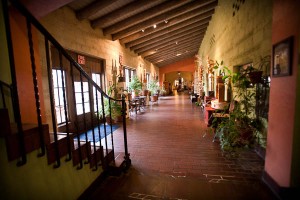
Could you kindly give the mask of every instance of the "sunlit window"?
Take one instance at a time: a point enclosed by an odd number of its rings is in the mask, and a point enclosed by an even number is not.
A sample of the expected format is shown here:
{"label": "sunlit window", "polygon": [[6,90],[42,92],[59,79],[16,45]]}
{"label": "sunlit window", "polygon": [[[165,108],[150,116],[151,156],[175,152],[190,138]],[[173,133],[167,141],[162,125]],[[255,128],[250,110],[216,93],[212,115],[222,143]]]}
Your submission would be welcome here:
{"label": "sunlit window", "polygon": [[[57,124],[61,124],[65,122],[66,122],[65,108],[67,108],[67,100],[66,98],[64,102],[64,95],[67,96],[66,91],[65,72],[61,70],[53,69],[52,68],[53,84],[54,94],[55,108],[56,114]],[[66,106],[65,104],[66,101]]]}
{"label": "sunlit window", "polygon": [[90,112],[89,94],[88,82],[82,82],[82,84],[81,86],[81,82],[74,82],[75,94],[76,107],[77,115],[83,114],[84,112],[86,113]]}
{"label": "sunlit window", "polygon": [[[98,113],[101,109],[101,92],[97,91],[95,87],[93,87],[93,94],[94,110],[95,114],[97,111],[97,102],[98,104]],[[101,78],[100,74],[97,74],[93,73],[92,76],[93,81],[100,87],[101,87]]]}

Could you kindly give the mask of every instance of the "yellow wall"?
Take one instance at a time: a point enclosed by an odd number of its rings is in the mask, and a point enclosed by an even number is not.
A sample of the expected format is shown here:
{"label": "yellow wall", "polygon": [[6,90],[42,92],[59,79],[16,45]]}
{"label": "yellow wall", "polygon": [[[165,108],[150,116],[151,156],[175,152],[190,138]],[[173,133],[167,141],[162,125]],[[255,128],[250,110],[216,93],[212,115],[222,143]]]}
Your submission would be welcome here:
{"label": "yellow wall", "polygon": [[[65,162],[63,157],[61,160],[61,166],[55,170],[52,165],[48,165],[46,156],[37,158],[37,150],[27,155],[27,162],[24,166],[18,167],[16,165],[17,161],[8,162],[6,148],[5,139],[0,137],[0,199],[26,199],[30,200],[37,199],[77,199],[85,190],[102,172],[100,168],[96,171],[92,171],[88,165],[84,166],[82,170],[77,170],[72,164],[72,162]],[[31,66],[29,60],[23,55],[28,54],[29,49],[27,43],[26,36],[26,32],[24,28],[24,20],[18,14],[14,13],[11,21],[13,34],[16,63],[18,82],[18,86],[20,95],[22,116],[23,121],[29,122],[36,121],[36,111],[34,106],[35,102],[33,95],[33,91],[28,91],[29,84],[32,90]],[[1,58],[0,79],[11,84],[6,43],[4,31],[1,31],[0,38],[1,49],[0,54]],[[37,69],[40,76],[41,71],[37,47],[35,46],[37,62]],[[4,30],[4,25],[2,15],[0,11],[0,24],[1,30]],[[36,32],[34,32],[34,39],[35,45],[38,45]],[[2,12],[2,2],[0,8]],[[42,92],[42,86],[41,88],[40,92]]]}
{"label": "yellow wall", "polygon": [[65,157],[61,159],[61,166],[55,170],[52,165],[48,165],[46,156],[38,158],[37,156],[38,152],[37,151],[27,154],[28,163],[23,166],[19,167],[16,166],[16,161],[8,162],[7,158],[4,138],[0,138],[0,177],[1,175],[0,184],[0,195],[1,199],[10,199],[47,200],[57,200],[64,199],[62,200],[77,199],[94,180],[99,176],[102,171],[101,169],[94,171],[89,168],[89,164],[84,166],[81,170],[77,170],[72,164],[72,161],[66,162],[64,161]]}
{"label": "yellow wall", "polygon": [[[233,1],[221,0],[218,5],[207,30],[198,53],[203,62],[203,65],[207,66],[207,57],[215,61],[219,61],[223,60],[225,65],[230,67],[247,63],[252,62],[256,64],[258,63],[261,56],[271,55],[272,48],[271,43],[272,13],[272,0],[267,0],[263,1],[259,0],[245,1],[245,3],[240,3],[239,9],[237,12],[233,7]],[[233,12],[235,12],[235,16],[233,16]]]}

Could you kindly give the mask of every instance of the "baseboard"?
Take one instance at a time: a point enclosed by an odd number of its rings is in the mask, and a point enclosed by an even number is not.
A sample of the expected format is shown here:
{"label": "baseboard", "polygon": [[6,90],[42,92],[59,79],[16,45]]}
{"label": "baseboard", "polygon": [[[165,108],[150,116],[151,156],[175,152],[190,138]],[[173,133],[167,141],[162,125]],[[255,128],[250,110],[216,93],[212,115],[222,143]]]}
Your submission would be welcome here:
{"label": "baseboard", "polygon": [[268,173],[264,171],[263,173],[262,180],[271,190],[278,198],[278,199],[283,200],[293,200],[300,199],[300,193],[299,188],[286,187],[282,187],[277,184],[274,180]]}

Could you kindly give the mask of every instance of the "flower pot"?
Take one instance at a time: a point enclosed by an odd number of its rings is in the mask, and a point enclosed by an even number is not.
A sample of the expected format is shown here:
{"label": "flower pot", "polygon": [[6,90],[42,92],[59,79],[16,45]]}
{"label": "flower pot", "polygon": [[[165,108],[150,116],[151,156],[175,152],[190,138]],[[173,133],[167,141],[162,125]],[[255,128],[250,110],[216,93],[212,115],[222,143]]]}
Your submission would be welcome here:
{"label": "flower pot", "polygon": [[151,101],[152,102],[156,102],[158,100],[158,96],[157,95],[153,95],[150,97]]}
{"label": "flower pot", "polygon": [[109,124],[114,124],[114,120],[111,118],[110,117],[106,117],[106,123]]}

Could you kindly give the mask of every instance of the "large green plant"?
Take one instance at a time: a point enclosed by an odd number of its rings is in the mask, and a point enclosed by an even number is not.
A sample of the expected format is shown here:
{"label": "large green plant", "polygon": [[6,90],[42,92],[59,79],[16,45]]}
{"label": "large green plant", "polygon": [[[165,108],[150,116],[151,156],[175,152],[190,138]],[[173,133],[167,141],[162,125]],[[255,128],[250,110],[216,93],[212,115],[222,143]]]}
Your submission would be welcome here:
{"label": "large green plant", "polygon": [[253,89],[249,88],[250,84],[249,78],[247,75],[248,71],[242,70],[234,74],[229,68],[225,66],[221,66],[223,62],[220,63],[216,62],[215,69],[220,69],[224,75],[223,78],[224,82],[228,85],[232,95],[232,101],[236,102],[233,110],[229,114],[229,118],[225,119],[220,122],[215,121],[218,119],[213,120],[213,124],[218,123],[216,131],[217,135],[219,135],[221,148],[226,151],[236,150],[237,148],[250,147],[254,144],[255,138],[254,130],[258,127],[253,126],[255,120],[254,113],[255,98],[255,93]]}
{"label": "large green plant", "polygon": [[158,81],[155,79],[151,79],[149,83],[148,84],[148,88],[151,93],[152,96],[156,94],[157,94],[157,92],[160,88],[159,89]]}
{"label": "large green plant", "polygon": [[142,91],[142,83],[136,75],[134,76],[133,76],[129,84],[129,88],[132,93],[133,91],[137,94],[141,89]]}
{"label": "large green plant", "polygon": [[[122,115],[122,107],[120,103],[114,100],[110,100],[110,103],[108,98],[104,98],[104,110],[105,116],[103,116],[102,109],[101,107],[100,110],[100,116],[103,117],[110,117],[110,115],[112,119],[116,119],[118,117]],[[108,95],[111,96],[112,96],[116,88],[114,84],[108,88]]]}

